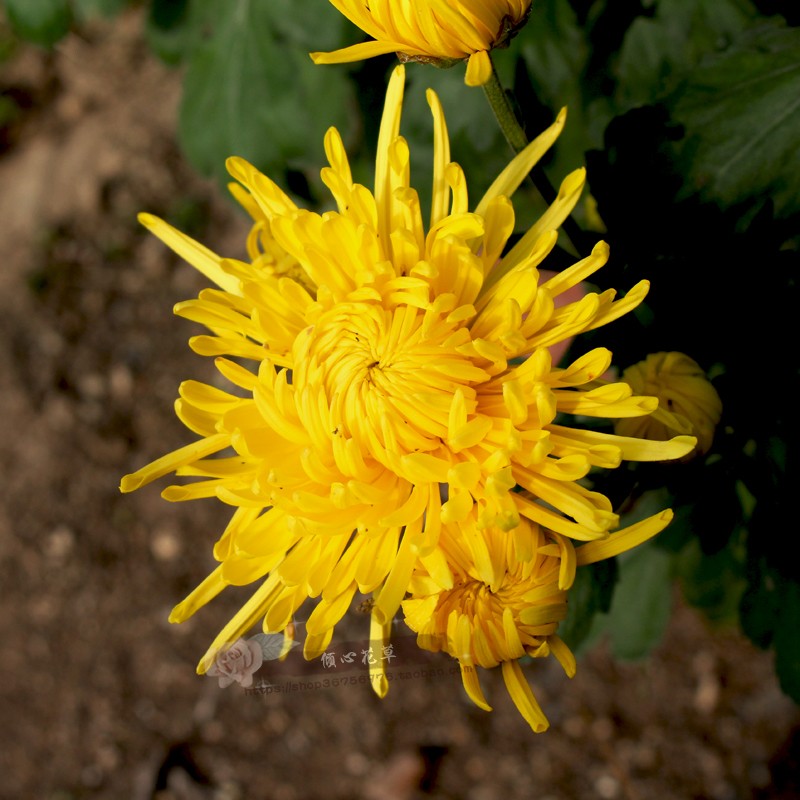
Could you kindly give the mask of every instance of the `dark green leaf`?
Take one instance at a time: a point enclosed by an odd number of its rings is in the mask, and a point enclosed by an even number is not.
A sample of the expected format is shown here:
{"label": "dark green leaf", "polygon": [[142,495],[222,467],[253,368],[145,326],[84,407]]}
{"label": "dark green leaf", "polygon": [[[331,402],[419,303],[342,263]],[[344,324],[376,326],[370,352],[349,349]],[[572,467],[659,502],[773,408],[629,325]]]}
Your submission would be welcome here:
{"label": "dark green leaf", "polygon": [[756,198],[771,197],[777,215],[787,215],[800,210],[800,161],[797,157],[797,132],[800,128],[800,29],[788,29],[770,23],[742,36],[725,52],[702,63],[671,100],[674,119],[685,127],[686,138],[679,148],[679,162],[690,179],[690,186],[704,197],[713,199],[728,206]]}
{"label": "dark green leaf", "polygon": [[798,633],[798,620],[800,616],[800,585],[767,566],[763,559],[756,564],[751,565],[752,573],[750,577],[751,583],[742,599],[740,614],[742,627],[747,636],[759,647],[766,648],[772,645],[775,650],[775,660],[776,670],[782,689],[800,704],[800,637]]}
{"label": "dark green leaf", "polygon": [[177,64],[186,56],[194,42],[192,26],[190,24],[190,0],[153,0],[148,16],[145,30],[149,44],[157,56],[169,64]]}
{"label": "dark green leaf", "polygon": [[645,657],[661,640],[669,620],[672,603],[671,557],[651,543],[647,543],[620,557],[620,578],[615,590],[606,625],[615,657],[631,660]]}
{"label": "dark green leaf", "polygon": [[112,17],[121,12],[124,8],[132,5],[135,0],[72,0],[77,15],[83,19],[99,16],[106,17]]}
{"label": "dark green leaf", "polygon": [[744,555],[731,545],[712,555],[705,554],[696,540],[690,542],[676,559],[676,566],[685,597],[690,604],[702,610],[706,617],[715,622],[737,622],[742,595],[746,587],[746,581],[744,575]]}
{"label": "dark green leaf", "polygon": [[787,580],[782,582],[781,601],[774,638],[776,671],[782,690],[796,702],[800,704],[800,635],[798,635],[798,622],[800,618],[800,586],[796,583]]}
{"label": "dark green leaf", "polygon": [[16,102],[11,98],[4,95],[0,95],[0,132],[4,128],[14,123],[18,118],[20,114],[20,109]]}
{"label": "dark green leaf", "polygon": [[574,12],[566,0],[548,0],[548,2],[534,3],[528,23],[518,37],[520,51],[543,108],[550,112],[538,119],[525,119],[530,135],[536,135],[550,122],[552,115],[565,105],[568,109],[568,118],[549,170],[558,181],[569,172],[584,165],[584,151],[601,145],[603,131],[610,115],[607,101],[597,98],[590,106],[584,97],[584,72],[590,53],[585,31],[579,26]]}
{"label": "dark green leaf", "polygon": [[225,158],[230,155],[243,156],[265,171],[274,173],[287,167],[311,163],[321,167],[323,135],[330,125],[342,126],[352,105],[350,86],[343,70],[314,66],[306,51],[285,40],[276,25],[273,4],[258,0],[207,0],[192,21],[197,41],[189,59],[180,114],[179,135],[187,155],[201,172],[222,176]]}
{"label": "dark green leaf", "polygon": [[616,96],[617,106],[621,112],[638,105],[651,104],[673,89],[697,64],[703,56],[725,48],[733,37],[745,29],[756,13],[749,0],[659,0],[654,18],[638,17],[625,34],[616,70],[618,81]]}
{"label": "dark green leaf", "polygon": [[743,631],[758,647],[767,648],[772,642],[780,607],[779,578],[767,570],[763,561],[750,565],[749,584],[740,604],[740,618]]}
{"label": "dark green leaf", "polygon": [[590,643],[593,624],[598,615],[608,612],[617,575],[617,567],[614,560],[602,562],[578,569],[575,581],[568,594],[568,611],[566,619],[559,625],[558,634],[570,648],[578,653]]}
{"label": "dark green leaf", "polygon": [[300,49],[311,51],[328,51],[360,41],[363,37],[361,31],[349,23],[343,15],[327,2],[314,2],[313,13],[298,14],[296,0],[269,0],[272,16],[279,36],[294,44]]}
{"label": "dark green leaf", "polygon": [[39,45],[47,47],[51,47],[69,32],[72,21],[72,11],[69,0],[5,0],[6,12],[14,32],[22,38]]}

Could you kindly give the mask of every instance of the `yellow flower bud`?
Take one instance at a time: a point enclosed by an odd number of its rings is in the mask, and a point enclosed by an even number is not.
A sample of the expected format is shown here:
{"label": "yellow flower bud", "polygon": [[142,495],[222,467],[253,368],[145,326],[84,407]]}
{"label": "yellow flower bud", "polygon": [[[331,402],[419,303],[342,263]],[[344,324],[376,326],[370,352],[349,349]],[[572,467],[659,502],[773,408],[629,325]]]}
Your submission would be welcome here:
{"label": "yellow flower bud", "polygon": [[645,360],[626,368],[621,379],[630,385],[635,394],[651,395],[659,399],[659,407],[652,415],[635,418],[621,419],[614,424],[618,435],[657,440],[668,439],[676,433],[694,435],[698,439],[694,455],[702,455],[712,447],[715,428],[721,418],[722,404],[719,395],[701,368],[695,361],[684,354],[676,352],[651,353]]}
{"label": "yellow flower bud", "polygon": [[467,60],[466,84],[479,87],[489,80],[492,68],[488,53],[492,48],[505,46],[527,20],[532,0],[493,0],[489,2],[426,0],[373,0],[368,4],[360,0],[331,0],[332,4],[353,23],[374,39],[329,53],[314,52],[311,56],[315,63],[322,64],[351,62],[396,51],[401,61],[421,61],[443,67],[452,65],[458,61]]}

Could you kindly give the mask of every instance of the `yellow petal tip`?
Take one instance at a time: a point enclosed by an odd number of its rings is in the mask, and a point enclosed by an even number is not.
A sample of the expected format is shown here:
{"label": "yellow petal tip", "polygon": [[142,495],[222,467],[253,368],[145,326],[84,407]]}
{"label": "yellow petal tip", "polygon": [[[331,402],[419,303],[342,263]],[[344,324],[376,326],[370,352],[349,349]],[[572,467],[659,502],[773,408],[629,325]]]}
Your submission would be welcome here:
{"label": "yellow petal tip", "polygon": [[240,183],[248,185],[248,181],[251,177],[254,169],[248,160],[240,156],[229,156],[225,161],[226,171]]}
{"label": "yellow petal tip", "polygon": [[596,256],[602,256],[607,259],[610,253],[610,247],[608,243],[603,240],[599,240],[595,245],[591,253]]}
{"label": "yellow petal tip", "polygon": [[488,51],[483,50],[474,53],[468,58],[465,80],[466,85],[474,87],[482,86],[488,82],[492,73],[492,63]]}
{"label": "yellow petal tip", "polygon": [[129,493],[134,491],[141,487],[145,482],[142,476],[136,473],[132,473],[124,476],[121,480],[119,488],[122,493]]}
{"label": "yellow petal tip", "polygon": [[376,695],[382,700],[388,694],[389,684],[385,675],[381,675],[377,680],[373,679],[371,682],[372,687]]}
{"label": "yellow petal tip", "polygon": [[153,228],[160,221],[158,217],[146,212],[141,212],[137,215],[137,219],[140,224],[149,229]]}
{"label": "yellow petal tip", "polygon": [[196,673],[199,675],[205,675],[210,667],[213,665],[214,659],[207,652],[203,657],[198,664],[196,668]]}

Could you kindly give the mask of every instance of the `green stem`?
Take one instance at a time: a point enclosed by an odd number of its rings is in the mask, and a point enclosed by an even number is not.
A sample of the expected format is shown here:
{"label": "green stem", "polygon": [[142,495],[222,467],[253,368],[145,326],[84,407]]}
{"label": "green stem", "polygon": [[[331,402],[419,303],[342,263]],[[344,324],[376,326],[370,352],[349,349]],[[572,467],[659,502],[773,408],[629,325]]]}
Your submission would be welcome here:
{"label": "green stem", "polygon": [[497,121],[509,145],[516,154],[520,152],[528,145],[528,139],[516,116],[509,97],[501,85],[493,60],[491,77],[487,83],[483,85],[483,89]]}
{"label": "green stem", "polygon": [[[509,97],[500,81],[493,61],[491,78],[483,87],[485,95],[500,127],[509,145],[516,154],[520,152],[530,143],[516,115]],[[539,194],[548,205],[553,203],[557,196],[557,192],[541,166],[536,164],[528,176]],[[581,255],[584,233],[570,215],[564,221],[562,225],[563,232],[577,254]]]}

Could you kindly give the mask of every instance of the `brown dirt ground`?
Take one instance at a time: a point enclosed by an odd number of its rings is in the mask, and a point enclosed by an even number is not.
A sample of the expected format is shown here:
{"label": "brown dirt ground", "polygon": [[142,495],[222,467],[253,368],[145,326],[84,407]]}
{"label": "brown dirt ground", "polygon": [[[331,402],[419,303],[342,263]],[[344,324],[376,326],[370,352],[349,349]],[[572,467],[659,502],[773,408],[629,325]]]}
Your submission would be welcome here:
{"label": "brown dirt ground", "polygon": [[[533,736],[516,713],[497,674],[486,674],[485,688],[496,709],[490,715],[470,706],[455,676],[398,680],[382,702],[364,684],[255,697],[195,675],[193,665],[242,597],[231,591],[182,627],[167,624],[168,610],[211,568],[211,547],[228,513],[212,501],[170,506],[152,488],[127,497],[117,491],[119,476],[186,440],[170,409],[181,378],[210,379],[210,364],[191,354],[185,343],[190,327],[170,314],[172,303],[195,295],[203,282],[135,224],[135,213],[143,209],[180,219],[194,234],[228,255],[241,255],[245,221],[185,164],[174,140],[180,77],[155,61],[141,38],[141,18],[134,12],[115,22],[98,24],[62,43],[51,57],[27,48],[3,67],[0,84],[29,102],[0,154],[0,426],[0,455],[5,487],[0,505],[0,719],[0,798],[146,798],[405,799],[426,797],[486,800],[589,798],[644,800],[797,797],[798,710],[777,688],[770,659],[735,633],[713,633],[679,601],[665,641],[645,664],[616,664],[601,647],[584,660],[571,683],[551,665],[535,664],[528,672],[553,726],[548,734]],[[344,638],[364,639],[366,618],[354,610],[345,621]]]}

